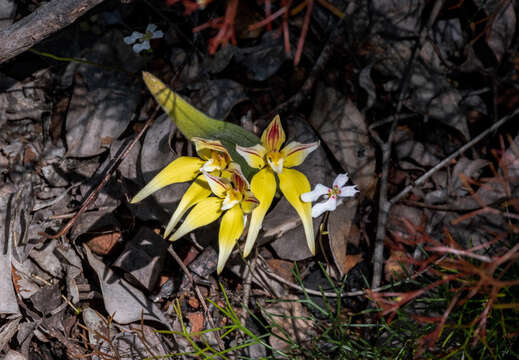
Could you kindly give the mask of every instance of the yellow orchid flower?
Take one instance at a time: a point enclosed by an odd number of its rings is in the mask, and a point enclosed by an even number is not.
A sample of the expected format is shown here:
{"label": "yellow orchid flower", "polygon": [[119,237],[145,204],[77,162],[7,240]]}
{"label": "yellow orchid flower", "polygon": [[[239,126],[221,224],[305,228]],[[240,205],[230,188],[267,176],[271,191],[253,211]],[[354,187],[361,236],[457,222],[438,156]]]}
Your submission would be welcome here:
{"label": "yellow orchid flower", "polygon": [[236,151],[245,159],[249,166],[261,170],[252,177],[251,184],[251,189],[254,195],[259,201],[259,205],[253,211],[244,250],[245,257],[249,254],[257,237],[264,218],[273,200],[276,190],[276,181],[274,173],[276,173],[279,180],[280,190],[299,215],[302,221],[309,249],[315,255],[314,233],[311,212],[311,204],[300,201],[300,195],[311,190],[309,182],[305,175],[298,171],[290,168],[300,165],[310,153],[319,146],[319,142],[305,144],[293,141],[281,149],[286,137],[278,114],[263,132],[261,139],[261,143],[251,147],[236,146]]}
{"label": "yellow orchid flower", "polygon": [[217,176],[204,171],[203,174],[212,192],[217,197],[208,197],[200,201],[196,205],[187,216],[182,224],[171,237],[172,242],[176,240],[197,228],[207,225],[215,221],[223,214],[219,231],[219,252],[217,268],[217,273],[220,274],[234,247],[237,241],[243,232],[245,226],[244,215],[250,213],[258,205],[258,201],[249,189],[249,184],[243,175],[240,166],[236,163],[231,163],[227,170],[230,174],[230,178]]}
{"label": "yellow orchid flower", "polygon": [[210,172],[220,174],[228,165],[231,161],[231,157],[220,141],[194,137],[190,140],[194,142],[199,157],[191,157],[185,156],[177,158],[157,174],[144,188],[139,191],[131,201],[131,203],[136,203],[162,188],[173,183],[186,182],[195,179],[182,198],[177,208],[171,218],[166,228],[164,236],[166,239],[177,224],[180,219],[189,208],[206,198],[212,193],[204,176],[201,176],[202,172]]}

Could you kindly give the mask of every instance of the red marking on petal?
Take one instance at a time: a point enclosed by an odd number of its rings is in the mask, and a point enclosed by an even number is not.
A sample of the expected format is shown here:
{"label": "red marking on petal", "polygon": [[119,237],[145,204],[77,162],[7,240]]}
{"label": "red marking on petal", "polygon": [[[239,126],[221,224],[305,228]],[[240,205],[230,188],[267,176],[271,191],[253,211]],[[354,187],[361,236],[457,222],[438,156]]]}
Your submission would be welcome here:
{"label": "red marking on petal", "polygon": [[277,139],[280,137],[280,133],[279,128],[277,122],[275,122],[268,133],[269,145],[272,150],[274,145],[275,144]]}
{"label": "red marking on petal", "polygon": [[295,148],[285,156],[289,156],[299,151],[301,151],[311,147],[315,145],[313,144],[301,144],[301,145]]}

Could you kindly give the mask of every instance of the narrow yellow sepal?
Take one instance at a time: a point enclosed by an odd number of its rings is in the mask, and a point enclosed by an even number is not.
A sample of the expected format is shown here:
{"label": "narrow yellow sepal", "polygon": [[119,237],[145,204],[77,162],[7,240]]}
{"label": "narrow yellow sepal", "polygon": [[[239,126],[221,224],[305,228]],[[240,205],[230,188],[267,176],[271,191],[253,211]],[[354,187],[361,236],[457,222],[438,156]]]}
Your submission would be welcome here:
{"label": "narrow yellow sepal", "polygon": [[261,141],[263,145],[269,153],[270,151],[276,152],[280,150],[282,144],[285,142],[286,138],[285,133],[282,127],[279,115],[276,115],[262,134]]}
{"label": "narrow yellow sepal", "polygon": [[180,157],[176,159],[158,173],[151,181],[147,183],[145,187],[139,191],[131,201],[131,203],[139,202],[154,192],[164,187],[174,183],[185,182],[194,179],[199,172],[199,168],[205,163],[202,159],[195,157],[189,157]]}
{"label": "narrow yellow sepal", "polygon": [[210,195],[211,191],[207,182],[202,174],[192,183],[183,196],[180,202],[165,229],[164,238],[168,237],[184,214],[193,206]]}
{"label": "narrow yellow sepal", "polygon": [[301,194],[309,192],[311,189],[310,184],[305,175],[298,171],[293,169],[285,169],[279,174],[278,173],[280,189],[283,194],[299,215],[303,224],[308,246],[312,254],[315,255],[315,242],[312,218],[311,213],[311,203],[302,202],[300,199]]}
{"label": "narrow yellow sepal", "polygon": [[187,216],[184,221],[174,234],[170,238],[171,241],[175,241],[190,232],[200,227],[210,224],[219,218],[222,212],[221,207],[222,199],[215,197],[209,197],[200,201],[191,211]]}
{"label": "narrow yellow sepal", "polygon": [[244,257],[248,256],[260,231],[263,220],[272,202],[277,188],[276,181],[273,171],[268,167],[261,170],[255,175],[253,177],[251,181],[251,191],[259,202],[259,205],[252,211],[250,224],[244,249]]}
{"label": "narrow yellow sepal", "polygon": [[301,143],[293,141],[286,145],[281,151],[281,155],[283,156],[284,160],[283,167],[289,168],[300,165],[306,158],[309,154],[318,148],[320,142],[308,143]]}
{"label": "narrow yellow sepal", "polygon": [[266,148],[262,144],[257,144],[251,147],[244,147],[237,145],[236,148],[237,153],[244,158],[244,159],[251,168],[261,169],[265,166],[265,162],[264,158],[267,152]]}
{"label": "narrow yellow sepal", "polygon": [[220,274],[224,267],[237,241],[243,232],[244,226],[244,216],[243,212],[239,206],[235,206],[225,212],[222,218],[219,231],[219,251],[217,269],[217,274]]}

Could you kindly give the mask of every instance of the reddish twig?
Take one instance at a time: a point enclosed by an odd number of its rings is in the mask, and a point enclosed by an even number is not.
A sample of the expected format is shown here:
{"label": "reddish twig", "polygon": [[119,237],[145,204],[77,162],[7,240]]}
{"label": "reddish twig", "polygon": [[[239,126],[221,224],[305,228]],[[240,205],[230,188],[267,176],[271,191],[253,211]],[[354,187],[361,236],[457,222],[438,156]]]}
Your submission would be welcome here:
{"label": "reddish twig", "polygon": [[305,40],[308,32],[311,14],[313,8],[314,0],[308,0],[307,3],[307,10],[305,15],[305,19],[303,25],[300,37],[299,38],[295,56],[294,59],[294,66],[298,65],[300,61]]}

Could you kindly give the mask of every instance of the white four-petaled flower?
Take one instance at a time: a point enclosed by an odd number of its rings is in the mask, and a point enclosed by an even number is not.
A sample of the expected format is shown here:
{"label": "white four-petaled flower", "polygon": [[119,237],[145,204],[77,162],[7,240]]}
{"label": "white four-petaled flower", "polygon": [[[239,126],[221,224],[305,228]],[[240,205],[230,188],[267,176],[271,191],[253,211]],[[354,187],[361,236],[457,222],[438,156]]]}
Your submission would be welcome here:
{"label": "white four-petaled flower", "polygon": [[129,36],[123,39],[126,44],[130,45],[134,44],[132,47],[135,53],[139,54],[141,51],[150,49],[150,41],[148,40],[154,39],[161,38],[165,35],[162,31],[158,30],[156,32],[157,26],[154,24],[149,24],[146,29],[146,33],[145,34],[135,31]]}
{"label": "white four-petaled flower", "polygon": [[312,208],[312,217],[316,218],[326,211],[334,211],[339,204],[343,201],[337,197],[352,197],[359,191],[356,185],[352,186],[344,186],[349,179],[348,174],[339,174],[333,182],[332,188],[329,188],[321,184],[316,185],[313,191],[305,193],[301,195],[301,200],[305,202],[313,202],[317,200],[322,196],[324,196],[326,200],[315,204]]}

